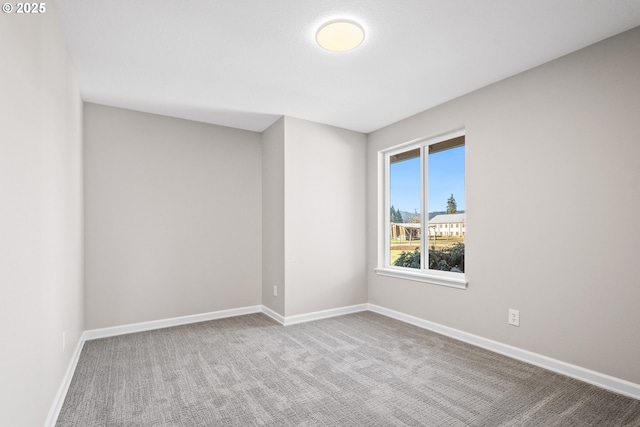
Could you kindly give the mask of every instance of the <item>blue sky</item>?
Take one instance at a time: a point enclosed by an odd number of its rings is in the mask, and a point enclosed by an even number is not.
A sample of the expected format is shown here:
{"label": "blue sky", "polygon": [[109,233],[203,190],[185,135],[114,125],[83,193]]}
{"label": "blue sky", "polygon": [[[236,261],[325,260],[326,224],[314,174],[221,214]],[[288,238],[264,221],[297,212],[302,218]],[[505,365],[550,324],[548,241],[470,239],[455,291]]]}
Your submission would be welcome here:
{"label": "blue sky", "polygon": [[[465,155],[464,146],[429,154],[428,172],[429,194],[428,206],[429,212],[440,211],[445,211],[448,199],[452,193],[456,201],[458,210],[465,210],[464,183],[464,163]],[[413,213],[416,209],[420,213],[420,164],[419,157],[391,164],[390,171],[390,204],[399,210]]]}

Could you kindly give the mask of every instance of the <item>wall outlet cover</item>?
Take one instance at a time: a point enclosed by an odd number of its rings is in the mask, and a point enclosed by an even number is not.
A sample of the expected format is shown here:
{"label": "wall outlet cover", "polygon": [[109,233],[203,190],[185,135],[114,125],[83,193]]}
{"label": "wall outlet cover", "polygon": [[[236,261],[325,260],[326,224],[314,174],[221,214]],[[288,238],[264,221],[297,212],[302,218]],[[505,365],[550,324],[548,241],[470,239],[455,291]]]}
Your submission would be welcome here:
{"label": "wall outlet cover", "polygon": [[509,309],[509,313],[508,322],[511,325],[520,327],[519,326],[519,310],[511,309]]}

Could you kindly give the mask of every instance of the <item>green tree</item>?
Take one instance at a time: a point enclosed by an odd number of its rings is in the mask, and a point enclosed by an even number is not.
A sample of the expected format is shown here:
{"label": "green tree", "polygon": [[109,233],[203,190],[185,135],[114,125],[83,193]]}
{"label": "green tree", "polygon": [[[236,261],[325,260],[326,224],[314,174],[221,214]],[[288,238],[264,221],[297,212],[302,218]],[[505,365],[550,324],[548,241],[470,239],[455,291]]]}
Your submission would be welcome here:
{"label": "green tree", "polygon": [[399,210],[400,209],[394,209],[396,208],[392,205],[390,209],[390,222],[396,223],[400,223],[404,222],[402,215]]}
{"label": "green tree", "polygon": [[449,214],[453,214],[457,213],[457,205],[454,197],[452,193],[450,197],[447,201],[447,208],[446,213]]}

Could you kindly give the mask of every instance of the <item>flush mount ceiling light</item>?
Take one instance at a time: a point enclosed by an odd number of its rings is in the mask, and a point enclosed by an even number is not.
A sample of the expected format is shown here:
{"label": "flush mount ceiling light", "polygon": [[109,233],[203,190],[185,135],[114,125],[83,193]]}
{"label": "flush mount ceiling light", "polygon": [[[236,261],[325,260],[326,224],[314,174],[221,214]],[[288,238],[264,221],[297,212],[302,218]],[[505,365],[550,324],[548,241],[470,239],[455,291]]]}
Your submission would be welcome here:
{"label": "flush mount ceiling light", "polygon": [[333,21],[322,26],[318,31],[316,35],[316,40],[319,45],[325,49],[336,52],[343,52],[353,49],[361,44],[364,39],[364,31],[360,25],[350,21]]}

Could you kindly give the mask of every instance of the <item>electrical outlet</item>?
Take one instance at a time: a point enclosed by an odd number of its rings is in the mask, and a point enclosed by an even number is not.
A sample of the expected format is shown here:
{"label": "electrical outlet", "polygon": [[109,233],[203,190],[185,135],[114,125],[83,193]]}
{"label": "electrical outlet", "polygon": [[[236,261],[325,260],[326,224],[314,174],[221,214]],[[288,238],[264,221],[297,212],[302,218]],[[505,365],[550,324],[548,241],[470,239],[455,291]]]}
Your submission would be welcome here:
{"label": "electrical outlet", "polygon": [[509,309],[509,313],[508,322],[511,325],[519,327],[519,310],[511,309]]}
{"label": "electrical outlet", "polygon": [[273,296],[276,297],[277,297],[277,286],[274,285],[273,288]]}
{"label": "electrical outlet", "polygon": [[62,350],[63,354],[65,352],[66,344],[66,332],[63,332],[62,335]]}

